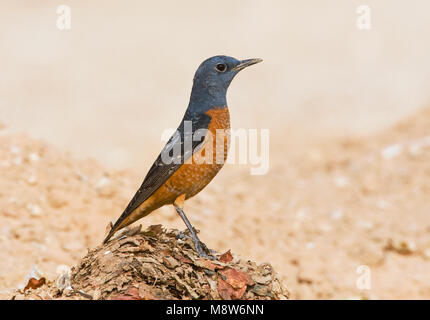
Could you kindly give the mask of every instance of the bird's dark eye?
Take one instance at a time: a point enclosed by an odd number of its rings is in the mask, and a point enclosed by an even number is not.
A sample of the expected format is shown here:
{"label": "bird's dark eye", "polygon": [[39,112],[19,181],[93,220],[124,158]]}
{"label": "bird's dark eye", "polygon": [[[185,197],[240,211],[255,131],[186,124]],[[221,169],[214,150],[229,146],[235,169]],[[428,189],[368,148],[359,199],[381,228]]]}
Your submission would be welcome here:
{"label": "bird's dark eye", "polygon": [[216,70],[220,72],[224,72],[228,69],[227,68],[226,64],[220,63],[221,64],[217,64],[215,67]]}

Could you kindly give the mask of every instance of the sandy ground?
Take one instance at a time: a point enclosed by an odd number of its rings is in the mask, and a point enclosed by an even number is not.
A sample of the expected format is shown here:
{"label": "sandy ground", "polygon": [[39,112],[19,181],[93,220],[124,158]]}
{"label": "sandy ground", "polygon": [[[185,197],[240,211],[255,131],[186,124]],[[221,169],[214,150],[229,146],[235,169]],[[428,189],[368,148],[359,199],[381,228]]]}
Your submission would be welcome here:
{"label": "sandy ground", "polygon": [[[295,140],[289,145],[297,152],[289,157],[273,158],[270,173],[264,176],[249,176],[248,168],[229,165],[203,192],[187,203],[186,210],[191,220],[201,231],[201,238],[211,247],[221,251],[228,249],[260,262],[269,261],[282,276],[294,299],[332,298],[336,299],[353,298],[388,299],[430,298],[430,218],[428,210],[430,187],[430,109],[426,109],[415,116],[381,133],[362,138],[347,138],[319,141],[316,145],[304,147]],[[58,266],[75,264],[92,247],[101,242],[109,220],[117,217],[141,181],[142,175],[130,170],[117,171],[108,169],[91,160],[76,160],[72,155],[58,151],[46,143],[21,135],[2,134],[1,139],[0,163],[2,174],[0,200],[0,287],[3,293],[25,283],[25,276],[35,265],[49,277],[54,277]],[[162,222],[165,226],[184,228],[172,207],[163,207],[141,222],[145,225]],[[363,265],[370,268],[370,290],[357,288],[357,268]]]}

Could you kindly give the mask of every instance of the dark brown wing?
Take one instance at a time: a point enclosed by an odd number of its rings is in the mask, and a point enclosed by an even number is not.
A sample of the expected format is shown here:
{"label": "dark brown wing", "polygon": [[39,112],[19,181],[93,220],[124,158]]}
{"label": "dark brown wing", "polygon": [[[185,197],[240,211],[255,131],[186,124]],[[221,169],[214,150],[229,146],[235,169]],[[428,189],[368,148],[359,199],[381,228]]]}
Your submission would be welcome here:
{"label": "dark brown wing", "polygon": [[[192,140],[192,133],[199,129],[207,129],[211,120],[210,116],[204,114],[197,116],[191,116],[186,113],[180,126],[175,133],[166,144],[147,174],[142,184],[122,214],[112,228],[109,234],[103,242],[107,242],[112,235],[117,231],[117,228],[124,219],[136,209],[164,184],[173,173],[187,160],[203,141],[204,137],[200,140],[196,141]],[[170,163],[166,163],[163,160],[163,154],[167,154],[173,150],[179,150],[174,148],[180,148],[181,152],[179,157]],[[185,132],[184,125],[184,121],[191,121],[192,127],[192,132]],[[192,150],[183,150],[184,142],[190,139],[192,147]]]}

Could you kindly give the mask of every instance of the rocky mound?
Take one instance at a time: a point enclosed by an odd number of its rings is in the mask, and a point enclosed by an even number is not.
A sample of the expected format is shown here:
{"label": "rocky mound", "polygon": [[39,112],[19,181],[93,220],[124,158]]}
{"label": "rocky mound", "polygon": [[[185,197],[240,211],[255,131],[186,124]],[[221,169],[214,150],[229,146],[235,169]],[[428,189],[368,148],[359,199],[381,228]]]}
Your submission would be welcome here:
{"label": "rocky mound", "polygon": [[287,299],[289,294],[282,284],[280,279],[270,264],[265,263],[258,265],[251,261],[242,259],[228,251],[223,254],[216,254],[217,260],[201,259],[194,250],[191,239],[178,239],[179,230],[164,230],[161,225],[152,225],[146,231],[140,232],[141,226],[131,229],[127,228],[111,241],[92,250],[71,270],[64,270],[56,280],[51,282],[42,277],[31,278],[25,288],[16,292],[11,299],[125,299],[129,300],[168,299]]}

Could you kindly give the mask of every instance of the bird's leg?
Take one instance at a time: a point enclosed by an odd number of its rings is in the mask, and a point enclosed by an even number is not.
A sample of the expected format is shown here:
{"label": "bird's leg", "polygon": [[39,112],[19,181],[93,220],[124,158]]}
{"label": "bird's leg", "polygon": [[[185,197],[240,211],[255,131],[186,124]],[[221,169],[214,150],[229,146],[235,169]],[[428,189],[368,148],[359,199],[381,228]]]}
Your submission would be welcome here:
{"label": "bird's leg", "polygon": [[209,259],[214,259],[213,255],[209,255],[206,253],[210,251],[209,250],[205,244],[199,240],[197,234],[189,221],[186,216],[182,208],[175,206],[175,208],[178,213],[181,217],[190,232],[192,241],[193,241],[196,250],[199,255],[200,256]]}
{"label": "bird's leg", "polygon": [[209,259],[215,259],[215,257],[207,253],[211,252],[210,251],[204,243],[200,241],[195,231],[190,222],[186,216],[182,208],[183,202],[185,198],[185,194],[183,197],[181,196],[174,202],[174,206],[177,212],[180,216],[184,222],[188,229],[191,235],[192,240],[195,246],[195,248],[197,252],[201,257]]}

